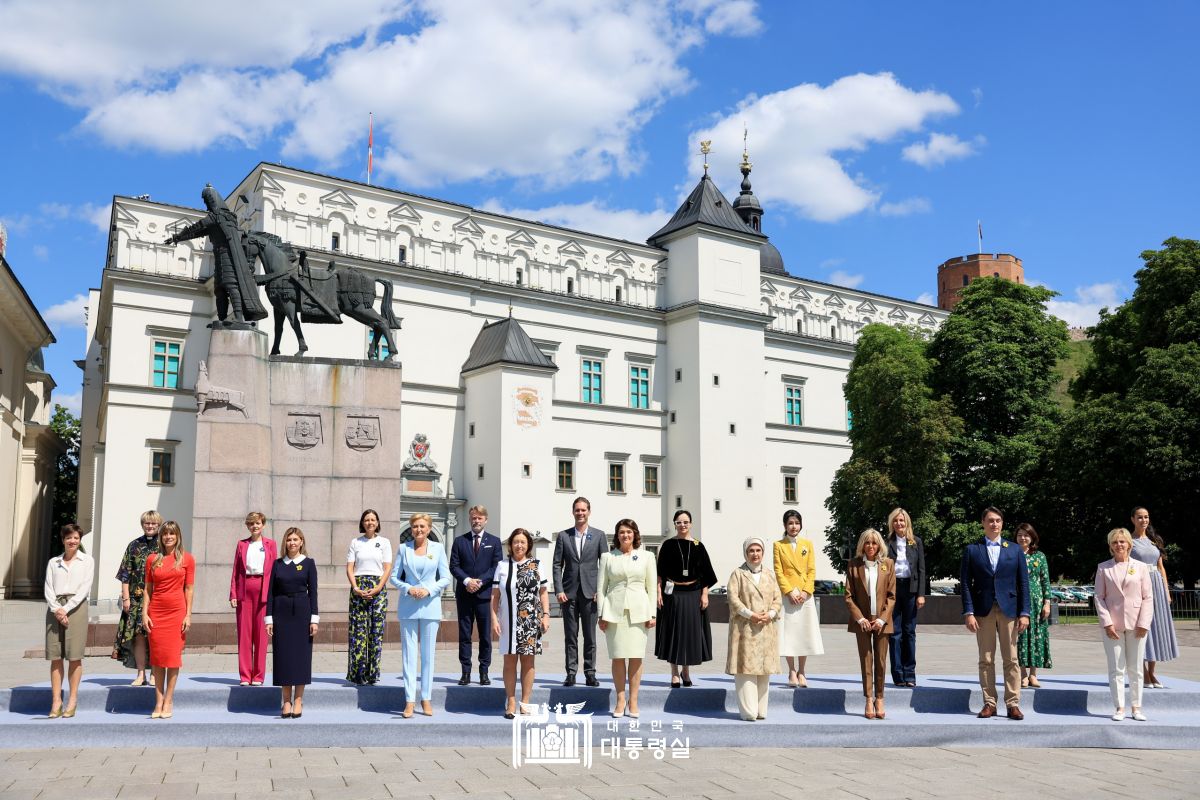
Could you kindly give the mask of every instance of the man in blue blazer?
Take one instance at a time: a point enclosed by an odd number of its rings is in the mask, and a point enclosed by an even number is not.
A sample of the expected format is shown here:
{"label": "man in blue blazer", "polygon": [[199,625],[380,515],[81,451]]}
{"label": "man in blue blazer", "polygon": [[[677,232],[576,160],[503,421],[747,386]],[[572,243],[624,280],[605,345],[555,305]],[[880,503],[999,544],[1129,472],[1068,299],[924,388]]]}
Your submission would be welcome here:
{"label": "man in blue blazer", "polygon": [[594,687],[600,685],[595,673],[598,574],[601,554],[609,549],[605,533],[598,529],[590,528],[588,522],[591,512],[590,501],[583,497],[577,497],[571,504],[575,525],[557,534],[553,555],[553,583],[557,601],[561,606],[565,637],[566,674],[563,686],[575,686],[578,665],[578,643],[579,627],[583,629],[584,651],[583,657],[586,685]]}
{"label": "man in blue blazer", "polygon": [[979,677],[985,705],[978,715],[981,719],[995,717],[997,705],[994,661],[997,639],[1000,644],[1004,668],[1005,700],[1008,718],[1020,720],[1024,717],[1019,708],[1020,692],[1020,673],[1017,650],[1017,637],[1028,627],[1030,615],[1029,579],[1026,558],[1020,547],[1002,538],[1003,516],[997,508],[987,507],[980,516],[985,537],[965,548],[961,566],[961,593],[966,627],[976,634],[979,656]]}
{"label": "man in blue blazer", "polygon": [[485,530],[489,514],[483,505],[474,505],[467,511],[471,530],[465,535],[455,537],[449,561],[450,570],[456,582],[455,595],[459,626],[459,656],[462,672],[458,685],[465,686],[470,684],[472,628],[477,627],[479,643],[479,681],[481,685],[490,685],[489,670],[492,652],[490,608],[495,570],[502,557],[502,544],[500,539]]}

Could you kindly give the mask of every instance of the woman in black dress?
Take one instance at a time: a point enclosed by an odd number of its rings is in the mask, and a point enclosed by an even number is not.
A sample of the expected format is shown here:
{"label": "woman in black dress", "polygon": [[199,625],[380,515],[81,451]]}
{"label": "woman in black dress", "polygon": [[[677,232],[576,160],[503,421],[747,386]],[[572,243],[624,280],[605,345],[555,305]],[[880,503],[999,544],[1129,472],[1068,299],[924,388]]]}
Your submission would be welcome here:
{"label": "woman in black dress", "polygon": [[687,510],[678,510],[673,519],[677,536],[662,543],[658,557],[658,584],[657,603],[660,609],[656,631],[655,656],[671,664],[671,687],[692,686],[689,667],[712,660],[712,636],[707,613],[709,589],[718,582],[709,557],[703,544],[691,538],[692,515]]}
{"label": "woman in black dress", "polygon": [[304,533],[298,528],[293,526],[285,532],[283,544],[284,555],[275,562],[269,585],[265,619],[268,636],[273,640],[272,649],[273,661],[272,670],[273,684],[282,688],[282,718],[301,718],[305,686],[311,683],[313,638],[318,629],[318,578],[316,565],[306,554]]}

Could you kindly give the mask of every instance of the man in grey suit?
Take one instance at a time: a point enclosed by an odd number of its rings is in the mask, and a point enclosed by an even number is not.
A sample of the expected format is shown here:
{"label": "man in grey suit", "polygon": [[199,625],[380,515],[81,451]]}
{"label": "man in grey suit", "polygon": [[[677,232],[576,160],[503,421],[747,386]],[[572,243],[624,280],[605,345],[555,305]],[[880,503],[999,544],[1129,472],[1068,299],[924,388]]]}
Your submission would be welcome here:
{"label": "man in grey suit", "polygon": [[606,538],[603,531],[589,527],[590,503],[585,497],[577,497],[572,503],[572,512],[575,522],[574,526],[559,533],[556,539],[553,557],[553,581],[557,599],[560,604],[565,633],[566,671],[564,686],[575,686],[578,665],[578,636],[580,623],[583,629],[584,649],[583,661],[586,685],[595,687],[600,685],[595,675],[598,570],[601,553],[606,549]]}

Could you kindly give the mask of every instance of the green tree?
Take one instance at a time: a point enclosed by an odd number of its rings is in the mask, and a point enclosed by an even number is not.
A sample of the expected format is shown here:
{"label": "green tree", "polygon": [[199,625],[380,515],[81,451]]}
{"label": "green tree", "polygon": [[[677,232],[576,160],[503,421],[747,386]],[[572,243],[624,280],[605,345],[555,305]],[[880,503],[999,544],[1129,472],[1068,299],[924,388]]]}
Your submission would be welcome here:
{"label": "green tree", "polygon": [[936,491],[949,463],[948,446],[961,428],[947,400],[934,399],[928,382],[934,366],[926,355],[927,341],[917,330],[875,323],[862,329],[844,390],[853,424],[849,432],[853,455],[836,473],[826,505],[833,518],[827,530],[825,552],[839,570],[844,568],[847,548],[867,526],[883,531],[887,514],[898,505],[907,509],[913,518],[915,531],[925,537],[938,528],[933,511]]}
{"label": "green tree", "polygon": [[57,534],[63,525],[73,522],[77,519],[77,498],[80,446],[80,420],[61,405],[56,404],[49,426],[66,443],[66,449],[57,459],[57,471],[53,490],[52,507],[52,529],[53,541],[57,544]]}
{"label": "green tree", "polygon": [[981,508],[994,505],[1004,511],[1008,524],[1031,518],[1031,491],[1044,477],[1044,455],[1055,443],[1060,410],[1053,397],[1057,363],[1067,355],[1068,334],[1065,323],[1048,315],[1045,304],[1055,294],[1047,289],[996,278],[982,278],[965,287],[960,303],[935,335],[928,351],[935,364],[931,380],[936,395],[949,399],[964,427],[950,446],[950,466],[940,493],[937,512],[943,527],[926,547],[930,576],[956,575],[964,545],[980,536],[978,517]]}
{"label": "green tree", "polygon": [[1081,571],[1108,556],[1102,537],[1113,526],[1129,527],[1129,510],[1137,504],[1148,507],[1157,530],[1168,542],[1168,574],[1192,585],[1198,576],[1195,510],[1200,499],[1200,333],[1200,241],[1171,238],[1160,249],[1142,252],[1143,266],[1135,275],[1137,286],[1131,298],[1114,312],[1104,311],[1093,333],[1093,358],[1070,387],[1077,404],[1066,419],[1050,465],[1058,485],[1064,486],[1060,514],[1085,537],[1069,556]]}

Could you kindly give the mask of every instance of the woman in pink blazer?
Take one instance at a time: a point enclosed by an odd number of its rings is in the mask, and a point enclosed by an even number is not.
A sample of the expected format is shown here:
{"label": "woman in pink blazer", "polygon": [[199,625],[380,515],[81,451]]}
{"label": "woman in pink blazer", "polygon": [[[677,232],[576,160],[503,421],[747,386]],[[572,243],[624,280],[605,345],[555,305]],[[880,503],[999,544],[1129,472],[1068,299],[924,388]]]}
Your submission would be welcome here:
{"label": "woman in pink blazer", "polygon": [[1149,566],[1129,557],[1133,545],[1131,533],[1122,527],[1108,533],[1107,541],[1113,558],[1098,565],[1095,581],[1095,604],[1103,632],[1110,679],[1110,688],[1115,709],[1112,719],[1118,721],[1124,720],[1124,684],[1126,672],[1130,672],[1130,698],[1133,720],[1146,721],[1141,709],[1143,682],[1141,666],[1144,655],[1146,639],[1153,615],[1153,597]]}
{"label": "woman in pink blazer", "polygon": [[265,621],[268,591],[272,569],[278,554],[277,544],[273,539],[262,537],[266,519],[261,512],[251,512],[244,521],[251,536],[238,542],[233,563],[230,592],[230,603],[236,612],[240,685],[262,685],[265,680],[265,668],[267,644]]}

